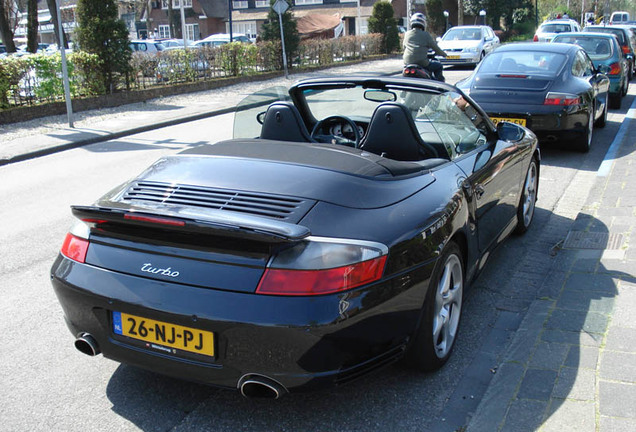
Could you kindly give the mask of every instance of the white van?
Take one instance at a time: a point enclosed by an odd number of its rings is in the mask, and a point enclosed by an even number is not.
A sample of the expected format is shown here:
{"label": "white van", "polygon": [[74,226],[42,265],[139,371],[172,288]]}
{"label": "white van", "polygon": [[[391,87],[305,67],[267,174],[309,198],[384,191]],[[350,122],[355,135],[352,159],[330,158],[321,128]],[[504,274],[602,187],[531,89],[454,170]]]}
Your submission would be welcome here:
{"label": "white van", "polygon": [[629,20],[630,22],[630,15],[628,12],[622,11],[616,11],[611,14],[610,20],[610,24],[626,24]]}

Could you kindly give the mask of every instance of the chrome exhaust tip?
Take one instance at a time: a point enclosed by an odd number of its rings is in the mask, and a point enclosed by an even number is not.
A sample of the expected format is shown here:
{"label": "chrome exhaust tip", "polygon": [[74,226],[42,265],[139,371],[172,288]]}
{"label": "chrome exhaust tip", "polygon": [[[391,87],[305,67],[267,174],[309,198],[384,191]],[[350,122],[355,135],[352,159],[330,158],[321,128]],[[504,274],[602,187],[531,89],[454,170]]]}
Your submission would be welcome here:
{"label": "chrome exhaust tip", "polygon": [[245,374],[239,381],[237,386],[244,397],[249,398],[274,399],[278,399],[288,392],[286,388],[276,380],[259,374]]}
{"label": "chrome exhaust tip", "polygon": [[95,356],[101,353],[101,351],[97,342],[94,337],[87,333],[81,333],[75,341],[74,345],[76,349],[85,354],[91,356]]}

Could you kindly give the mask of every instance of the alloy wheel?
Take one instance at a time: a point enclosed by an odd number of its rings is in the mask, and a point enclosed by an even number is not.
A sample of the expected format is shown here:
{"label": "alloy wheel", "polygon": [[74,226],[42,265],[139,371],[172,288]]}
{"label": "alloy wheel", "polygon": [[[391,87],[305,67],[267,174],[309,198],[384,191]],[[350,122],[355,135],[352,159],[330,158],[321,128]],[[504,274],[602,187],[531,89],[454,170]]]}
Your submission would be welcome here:
{"label": "alloy wheel", "polygon": [[436,287],[435,305],[434,310],[433,325],[432,329],[435,348],[435,352],[438,358],[443,358],[448,355],[453,345],[457,332],[459,324],[462,304],[463,286],[462,264],[460,259],[455,253],[448,256]]}

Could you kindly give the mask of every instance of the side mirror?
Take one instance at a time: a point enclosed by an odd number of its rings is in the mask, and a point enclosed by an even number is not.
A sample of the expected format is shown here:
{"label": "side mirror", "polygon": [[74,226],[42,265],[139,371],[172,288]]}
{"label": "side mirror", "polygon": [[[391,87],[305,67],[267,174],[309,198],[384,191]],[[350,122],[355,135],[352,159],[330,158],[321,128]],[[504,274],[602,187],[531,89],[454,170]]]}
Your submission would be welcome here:
{"label": "side mirror", "polygon": [[436,39],[437,42],[439,42],[443,39],[442,38],[438,36]]}
{"label": "side mirror", "polygon": [[263,112],[259,112],[256,117],[257,122],[262,125],[264,122],[265,117],[266,113],[266,111],[261,111]]}
{"label": "side mirror", "polygon": [[519,126],[509,122],[502,121],[497,124],[497,128],[498,138],[503,141],[514,142],[520,141],[525,135],[524,129]]}

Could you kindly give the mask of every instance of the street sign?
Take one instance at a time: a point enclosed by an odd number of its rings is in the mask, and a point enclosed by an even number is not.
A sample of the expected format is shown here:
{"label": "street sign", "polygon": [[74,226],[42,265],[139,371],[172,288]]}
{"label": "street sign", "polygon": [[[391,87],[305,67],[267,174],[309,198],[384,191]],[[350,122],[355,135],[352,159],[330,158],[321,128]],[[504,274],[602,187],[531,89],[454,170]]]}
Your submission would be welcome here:
{"label": "street sign", "polygon": [[289,7],[289,4],[284,0],[276,0],[272,7],[274,11],[278,14],[280,27],[281,39],[282,48],[283,62],[285,74],[285,78],[288,78],[287,58],[285,48],[284,36],[282,20],[282,16]]}
{"label": "street sign", "polygon": [[272,7],[274,11],[278,13],[280,15],[284,13],[289,7],[288,3],[284,0],[276,0],[276,1]]}

